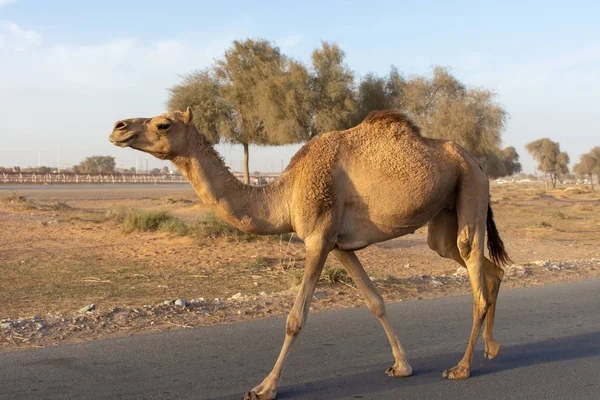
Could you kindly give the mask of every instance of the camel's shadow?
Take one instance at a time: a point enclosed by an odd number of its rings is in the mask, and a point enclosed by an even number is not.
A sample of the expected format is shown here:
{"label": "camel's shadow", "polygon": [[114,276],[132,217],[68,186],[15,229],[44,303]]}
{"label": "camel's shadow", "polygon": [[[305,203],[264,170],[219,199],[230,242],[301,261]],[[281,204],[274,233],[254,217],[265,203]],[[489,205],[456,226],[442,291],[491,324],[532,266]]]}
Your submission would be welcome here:
{"label": "camel's shadow", "polygon": [[[455,365],[462,356],[463,352],[452,352],[436,356],[416,357],[409,359],[415,371],[412,378],[389,378],[382,373],[389,365],[381,363],[364,365],[361,372],[353,374],[338,373],[338,377],[280,386],[277,399],[329,399],[358,398],[368,394],[384,393],[402,386],[407,388],[430,384],[448,382],[441,377],[441,371]],[[496,359],[489,361],[483,360],[481,348],[475,355],[471,379],[465,382],[476,382],[482,377],[500,372],[541,364],[551,363],[600,355],[600,331],[578,335],[552,339],[526,344],[502,347],[500,353]],[[210,399],[221,400],[244,397],[241,393]],[[453,385],[442,388],[447,391]],[[465,386],[461,385],[460,390],[464,390]]]}

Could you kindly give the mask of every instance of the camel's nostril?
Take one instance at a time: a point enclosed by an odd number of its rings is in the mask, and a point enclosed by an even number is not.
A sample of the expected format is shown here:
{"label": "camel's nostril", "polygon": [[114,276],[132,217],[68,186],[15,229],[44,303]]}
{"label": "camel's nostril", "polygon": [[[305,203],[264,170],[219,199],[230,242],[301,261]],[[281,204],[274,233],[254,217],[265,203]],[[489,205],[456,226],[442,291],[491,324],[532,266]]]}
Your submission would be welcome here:
{"label": "camel's nostril", "polygon": [[114,130],[121,130],[125,129],[127,125],[126,122],[122,121],[117,121],[114,127]]}

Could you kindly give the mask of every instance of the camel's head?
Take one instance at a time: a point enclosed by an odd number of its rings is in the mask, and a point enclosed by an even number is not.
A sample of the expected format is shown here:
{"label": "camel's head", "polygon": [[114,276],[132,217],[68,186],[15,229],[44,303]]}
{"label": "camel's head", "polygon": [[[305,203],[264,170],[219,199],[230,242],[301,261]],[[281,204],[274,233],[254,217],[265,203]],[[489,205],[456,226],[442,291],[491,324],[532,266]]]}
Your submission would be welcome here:
{"label": "camel's head", "polygon": [[150,154],[160,159],[172,159],[177,156],[182,154],[189,148],[190,142],[187,136],[197,134],[191,122],[193,118],[191,109],[188,107],[185,112],[176,111],[162,114],[159,116],[151,118],[134,118],[117,121],[109,138],[112,143],[120,147],[130,147]]}

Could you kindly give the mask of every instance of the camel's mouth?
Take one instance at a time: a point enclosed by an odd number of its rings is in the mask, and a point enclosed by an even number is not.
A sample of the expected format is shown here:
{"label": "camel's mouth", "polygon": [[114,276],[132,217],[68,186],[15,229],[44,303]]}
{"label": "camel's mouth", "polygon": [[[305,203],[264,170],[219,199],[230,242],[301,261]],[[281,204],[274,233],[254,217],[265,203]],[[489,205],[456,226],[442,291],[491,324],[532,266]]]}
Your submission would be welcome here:
{"label": "camel's mouth", "polygon": [[114,133],[109,137],[109,140],[115,145],[121,147],[127,147],[132,143],[134,138],[137,135],[134,133],[129,135],[125,137],[113,137]]}

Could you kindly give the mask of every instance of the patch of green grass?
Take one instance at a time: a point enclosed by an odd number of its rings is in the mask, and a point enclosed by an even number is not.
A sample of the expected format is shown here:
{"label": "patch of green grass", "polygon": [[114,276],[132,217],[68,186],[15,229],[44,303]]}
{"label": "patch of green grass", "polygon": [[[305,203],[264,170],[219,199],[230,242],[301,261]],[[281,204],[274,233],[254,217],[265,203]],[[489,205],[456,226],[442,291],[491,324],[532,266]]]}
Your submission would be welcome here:
{"label": "patch of green grass", "polygon": [[188,228],[183,222],[166,211],[158,210],[141,210],[133,208],[118,208],[107,211],[107,218],[113,219],[117,221],[121,224],[121,230],[125,233],[130,233],[134,231],[141,231],[145,232],[152,231],[162,231],[175,233],[179,235],[186,235],[188,232]]}
{"label": "patch of green grass", "polygon": [[179,236],[184,236],[188,234],[189,230],[188,226],[182,221],[172,216],[169,220],[163,221],[158,228],[162,231],[173,233]]}
{"label": "patch of green grass", "polygon": [[249,241],[258,238],[258,235],[256,235],[244,232],[228,224],[216,216],[212,213],[207,213],[204,217],[197,219],[189,228],[191,235],[201,239],[222,237],[234,239],[240,241]]}

